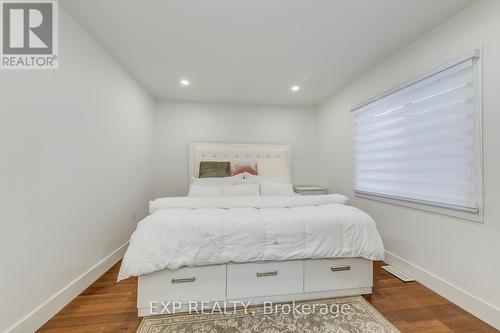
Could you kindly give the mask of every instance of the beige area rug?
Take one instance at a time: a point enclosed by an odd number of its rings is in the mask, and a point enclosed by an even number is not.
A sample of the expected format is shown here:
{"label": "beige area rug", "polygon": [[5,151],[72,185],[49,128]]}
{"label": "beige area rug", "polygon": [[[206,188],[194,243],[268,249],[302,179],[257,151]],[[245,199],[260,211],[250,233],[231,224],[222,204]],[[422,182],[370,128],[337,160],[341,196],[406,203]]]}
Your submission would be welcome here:
{"label": "beige area rug", "polygon": [[[269,307],[266,309],[262,306],[251,307],[247,311],[239,309],[228,314],[217,313],[199,314],[180,314],[145,317],[136,333],[227,333],[231,332],[246,333],[286,333],[290,332],[297,333],[301,332],[310,333],[401,333],[361,296],[343,298],[298,302],[300,312],[291,311],[287,314],[288,307],[283,307],[274,312],[276,304],[274,304],[272,314]],[[344,312],[337,311],[344,304]],[[317,305],[313,312],[313,304]]]}

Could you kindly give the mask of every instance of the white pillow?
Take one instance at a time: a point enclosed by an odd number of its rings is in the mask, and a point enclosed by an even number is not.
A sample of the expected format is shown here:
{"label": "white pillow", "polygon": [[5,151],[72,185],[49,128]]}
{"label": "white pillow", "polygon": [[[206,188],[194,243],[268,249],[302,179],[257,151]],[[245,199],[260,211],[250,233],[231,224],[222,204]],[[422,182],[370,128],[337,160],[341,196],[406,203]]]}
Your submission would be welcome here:
{"label": "white pillow", "polygon": [[289,168],[287,159],[269,158],[262,159],[257,159],[257,172],[259,176],[274,177],[280,177],[289,176]]}
{"label": "white pillow", "polygon": [[243,175],[242,183],[249,184],[259,183],[263,181],[266,182],[282,183],[289,184],[291,183],[291,180],[289,176],[273,177],[269,177],[257,175],[253,175],[245,172],[245,173],[241,174]]}
{"label": "white pillow", "polygon": [[189,190],[188,197],[220,197],[222,194],[222,186],[214,185],[210,186],[204,185],[193,185],[193,184],[189,186]]}
{"label": "white pillow", "polygon": [[268,182],[262,181],[259,183],[260,187],[260,192],[261,196],[292,196],[296,195],[293,189],[293,188],[292,184],[288,183],[289,184],[282,183]]}
{"label": "white pillow", "polygon": [[292,180],[288,176],[282,177],[272,177],[256,176],[251,174],[247,172],[246,171],[243,175],[243,179],[240,181],[244,184],[258,184],[261,182],[277,183],[286,184],[291,184]]}
{"label": "white pillow", "polygon": [[259,184],[237,184],[235,185],[226,185],[222,186],[222,195],[225,196],[259,196],[260,194],[259,188]]}
{"label": "white pillow", "polygon": [[191,184],[194,185],[212,186],[217,185],[221,186],[223,185],[227,185],[238,184],[242,183],[243,175],[239,174],[231,177],[217,177],[201,178],[197,178],[193,177],[191,180]]}

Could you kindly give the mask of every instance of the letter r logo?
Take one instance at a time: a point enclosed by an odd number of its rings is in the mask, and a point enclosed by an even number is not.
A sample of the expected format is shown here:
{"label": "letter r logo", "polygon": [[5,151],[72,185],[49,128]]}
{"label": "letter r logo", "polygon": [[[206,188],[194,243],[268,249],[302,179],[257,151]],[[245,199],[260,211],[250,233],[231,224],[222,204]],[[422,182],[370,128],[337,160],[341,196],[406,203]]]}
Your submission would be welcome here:
{"label": "letter r logo", "polygon": [[53,3],[47,2],[3,2],[2,4],[3,54],[51,54],[53,50]]}

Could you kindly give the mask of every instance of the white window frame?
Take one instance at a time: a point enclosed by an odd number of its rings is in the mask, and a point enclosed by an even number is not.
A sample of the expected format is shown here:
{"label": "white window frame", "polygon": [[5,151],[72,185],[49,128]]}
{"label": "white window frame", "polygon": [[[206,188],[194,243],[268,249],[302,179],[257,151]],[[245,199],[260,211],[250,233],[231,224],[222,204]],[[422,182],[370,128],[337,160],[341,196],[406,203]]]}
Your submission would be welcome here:
{"label": "white window frame", "polygon": [[477,70],[477,100],[476,102],[478,122],[478,138],[477,142],[478,162],[480,175],[478,177],[478,194],[479,212],[472,212],[462,211],[447,207],[437,206],[430,203],[422,202],[415,200],[386,196],[382,194],[371,194],[359,192],[353,189],[355,196],[359,198],[368,199],[415,209],[454,217],[475,222],[484,223],[484,188],[483,184],[484,173],[483,158],[484,154],[483,149],[483,79],[482,48],[476,48],[454,59],[410,80],[391,89],[352,108],[351,113],[362,107],[386,96],[392,94],[417,82],[423,80],[440,72],[472,58],[476,58]]}

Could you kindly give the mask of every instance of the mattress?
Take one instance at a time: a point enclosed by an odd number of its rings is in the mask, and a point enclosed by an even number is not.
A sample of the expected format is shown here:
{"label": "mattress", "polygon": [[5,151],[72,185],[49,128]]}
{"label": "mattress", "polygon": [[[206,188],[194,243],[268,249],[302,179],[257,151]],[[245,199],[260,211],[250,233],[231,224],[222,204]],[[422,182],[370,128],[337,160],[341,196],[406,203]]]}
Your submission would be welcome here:
{"label": "mattress", "polygon": [[343,204],[345,197],[334,195],[316,195],[287,198],[272,197],[248,198],[220,198],[209,200],[203,200],[199,198],[164,198],[150,205],[152,213],[139,223],[130,240],[130,244],[122,263],[118,280],[166,269],[176,269],[186,266],[199,266],[221,264],[232,262],[241,263],[245,262],[324,258],[359,257],[372,260],[382,260],[384,256],[384,248],[374,221],[368,214],[357,208]]}

